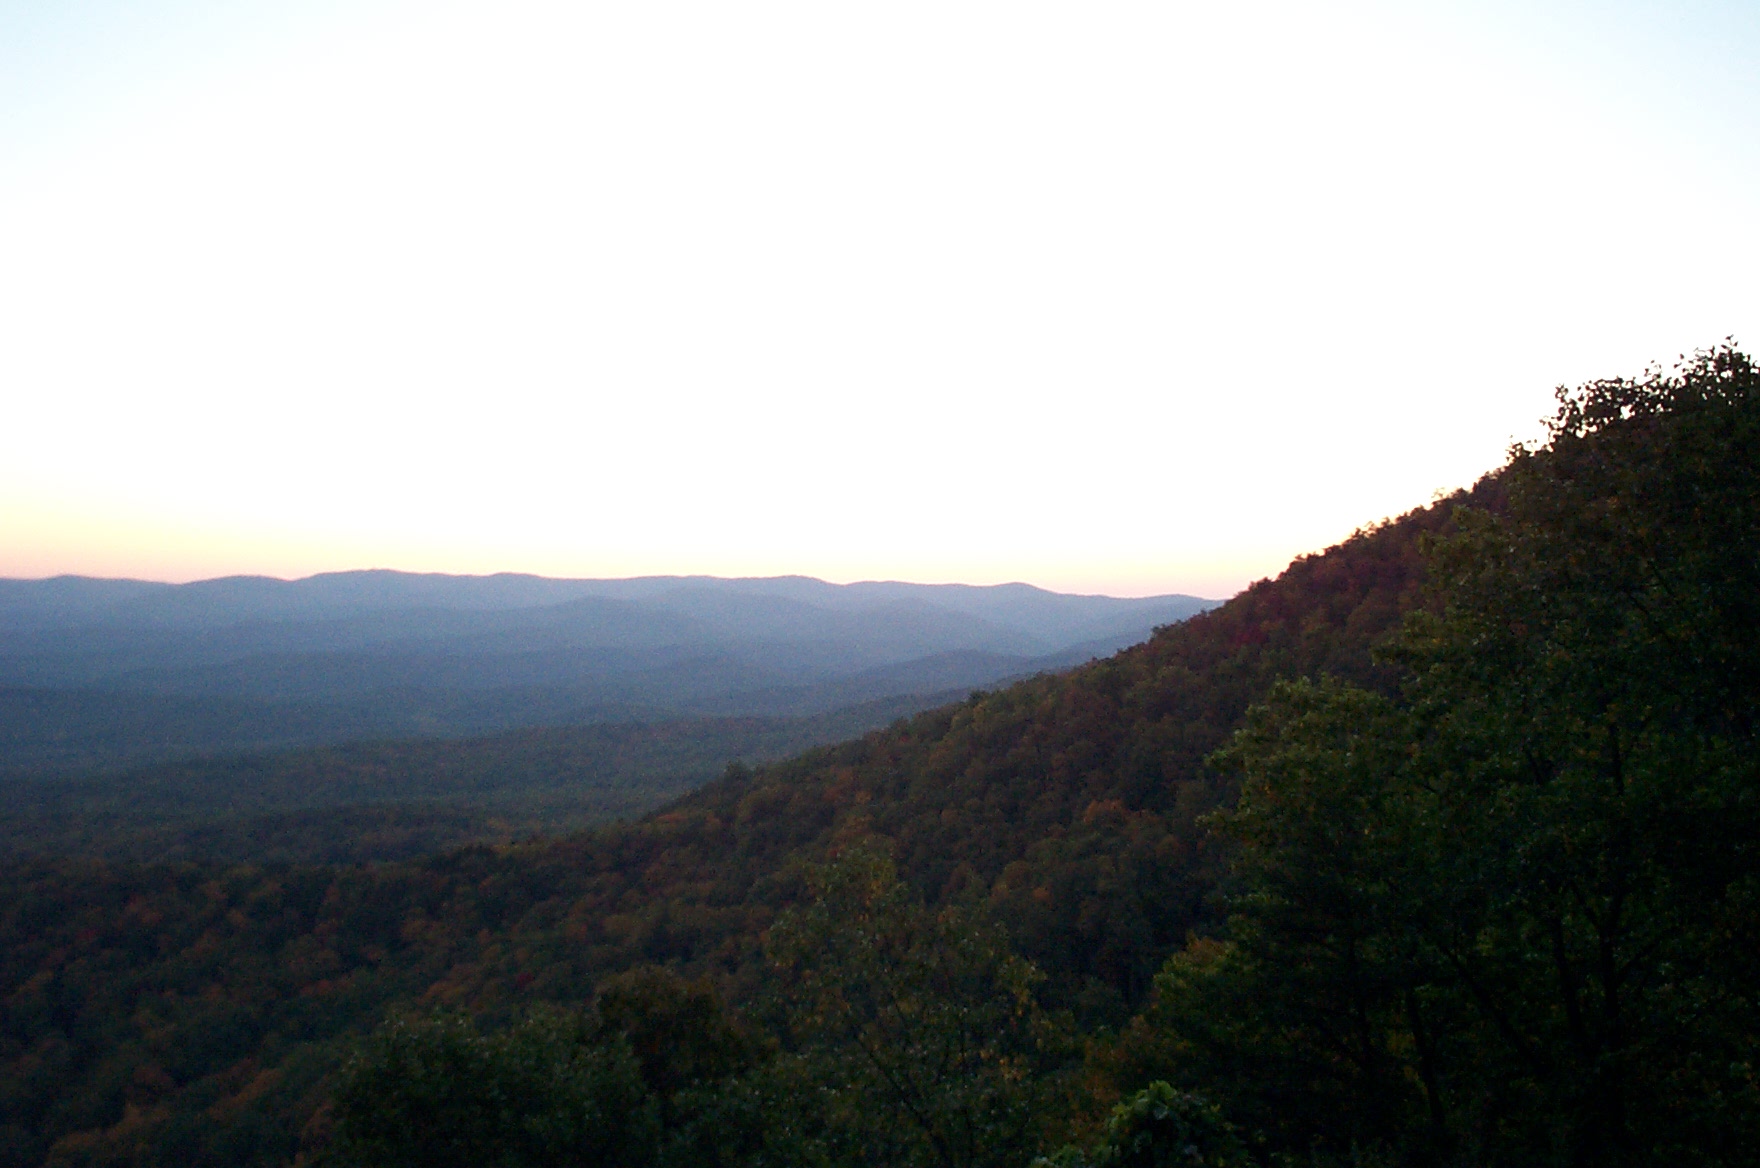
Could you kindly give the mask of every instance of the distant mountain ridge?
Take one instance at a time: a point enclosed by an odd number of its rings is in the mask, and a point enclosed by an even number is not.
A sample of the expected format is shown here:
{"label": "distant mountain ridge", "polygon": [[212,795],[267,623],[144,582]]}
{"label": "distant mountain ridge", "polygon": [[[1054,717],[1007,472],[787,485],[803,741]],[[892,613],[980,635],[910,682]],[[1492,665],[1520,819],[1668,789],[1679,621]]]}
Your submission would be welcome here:
{"label": "distant mountain ridge", "polygon": [[1135,628],[1142,613],[1183,612],[1186,616],[1220,602],[1179,594],[1135,598],[1059,593],[1022,583],[979,585],[867,581],[840,585],[805,576],[756,577],[664,576],[599,579],[556,578],[514,573],[474,576],[372,569],[319,574],[294,580],[260,576],[228,576],[182,584],[65,575],[43,579],[0,578],[0,630],[15,631],[97,625],[138,627],[285,620],[301,616],[330,618],[405,609],[433,609],[482,612],[545,608],[587,598],[647,603],[681,596],[770,597],[832,610],[865,611],[890,603],[912,601],[1022,630],[1053,641],[1078,641],[1077,630],[1119,622]]}
{"label": "distant mountain ridge", "polygon": [[520,727],[638,718],[811,715],[869,701],[989,684],[1104,656],[1217,603],[1184,595],[1129,599],[1054,593],[1025,584],[982,586],[871,582],[837,585],[806,577],[561,579],[524,575],[454,576],[376,570],[325,574],[292,581],[261,577],[227,577],[181,585],[78,577],[0,581],[0,773],[79,768],[210,752],[390,737],[487,733]]}

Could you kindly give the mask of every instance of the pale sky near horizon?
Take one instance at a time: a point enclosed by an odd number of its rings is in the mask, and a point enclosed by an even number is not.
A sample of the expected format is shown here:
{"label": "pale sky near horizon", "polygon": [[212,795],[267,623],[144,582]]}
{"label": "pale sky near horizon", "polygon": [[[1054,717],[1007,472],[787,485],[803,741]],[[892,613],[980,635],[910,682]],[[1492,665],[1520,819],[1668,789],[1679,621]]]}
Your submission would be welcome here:
{"label": "pale sky near horizon", "polygon": [[774,3],[256,3],[210,0],[0,2],[0,577],[76,573],[182,580],[249,571],[284,576],[356,567],[588,576],[682,573],[1033,583],[1069,591],[1225,595],[1352,530],[1469,483],[1539,431],[1555,386],[1638,372],[1726,338],[1760,346],[1760,5],[1725,3]]}

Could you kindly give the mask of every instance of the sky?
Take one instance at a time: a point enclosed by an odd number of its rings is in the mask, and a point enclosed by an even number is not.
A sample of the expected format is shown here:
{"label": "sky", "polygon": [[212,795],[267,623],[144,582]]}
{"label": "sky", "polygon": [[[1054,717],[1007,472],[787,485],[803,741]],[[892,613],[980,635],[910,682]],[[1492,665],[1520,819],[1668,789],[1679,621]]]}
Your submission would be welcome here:
{"label": "sky", "polygon": [[1638,373],[1729,338],[1760,345],[1760,5],[1729,3],[915,3],[533,3],[0,0],[0,577],[74,573],[172,580],[365,568],[590,576],[690,573],[1035,584],[1067,591],[1225,596],[1360,527],[1468,484],[1542,429],[1556,386]]}

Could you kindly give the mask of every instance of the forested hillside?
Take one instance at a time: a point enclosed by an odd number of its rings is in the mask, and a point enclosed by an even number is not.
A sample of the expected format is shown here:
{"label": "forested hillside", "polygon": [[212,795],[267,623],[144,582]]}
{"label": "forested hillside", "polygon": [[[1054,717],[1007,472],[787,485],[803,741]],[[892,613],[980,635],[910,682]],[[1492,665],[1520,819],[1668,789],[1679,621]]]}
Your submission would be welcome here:
{"label": "forested hillside", "polygon": [[1668,374],[1565,393],[1549,441],[1464,494],[1371,529],[1116,657],[914,716],[863,738],[755,769],[740,767],[642,820],[542,842],[357,868],[38,862],[7,865],[0,914],[3,1146],[10,1163],[721,1164],[1024,1166],[1042,1152],[1060,1164],[1752,1164],[1760,1139],[1756,726],[1760,726],[1760,371],[1725,349]]}
{"label": "forested hillside", "polygon": [[[1197,817],[1217,804],[1226,787],[1202,762],[1277,676],[1327,670],[1371,682],[1382,678],[1368,648],[1419,596],[1422,534],[1447,526],[1454,500],[1368,531],[1117,657],[919,715],[858,740],[756,770],[736,770],[648,819],[551,843],[455,853],[406,865],[351,870],[43,862],[6,869],[8,910],[0,919],[7,991],[6,1110],[26,1159],[76,1132],[104,1147],[172,1139],[291,1156],[341,1054],[336,1040],[373,1023],[389,1003],[421,1000],[501,1013],[523,1002],[588,1000],[599,978],[649,962],[715,976],[737,1000],[757,992],[763,977],[761,937],[780,909],[800,894],[803,865],[870,833],[894,839],[903,876],[937,901],[977,895],[1001,912],[1018,946],[1052,973],[1055,997],[1090,1023],[1122,1023],[1170,948],[1210,915],[1208,861]],[[249,1118],[206,1133],[196,1117],[221,1104]]]}

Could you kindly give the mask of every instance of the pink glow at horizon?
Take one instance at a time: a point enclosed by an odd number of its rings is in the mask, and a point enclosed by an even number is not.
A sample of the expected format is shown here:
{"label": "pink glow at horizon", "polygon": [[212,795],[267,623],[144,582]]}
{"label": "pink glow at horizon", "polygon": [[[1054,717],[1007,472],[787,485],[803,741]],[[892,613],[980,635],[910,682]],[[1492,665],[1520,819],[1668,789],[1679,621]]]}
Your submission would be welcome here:
{"label": "pink glow at horizon", "polygon": [[1482,3],[1053,4],[910,0],[882,6],[660,0],[642,5],[64,0],[19,6],[0,63],[0,577],[82,574],[180,580],[249,573],[288,577],[355,568],[590,577],[695,574],[1033,584],[1065,592],[1226,596],[1365,525],[1466,486],[1539,431],[1556,385],[1629,374],[1730,336],[1760,345],[1760,8],[1732,3],[1569,5]]}

